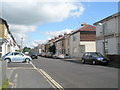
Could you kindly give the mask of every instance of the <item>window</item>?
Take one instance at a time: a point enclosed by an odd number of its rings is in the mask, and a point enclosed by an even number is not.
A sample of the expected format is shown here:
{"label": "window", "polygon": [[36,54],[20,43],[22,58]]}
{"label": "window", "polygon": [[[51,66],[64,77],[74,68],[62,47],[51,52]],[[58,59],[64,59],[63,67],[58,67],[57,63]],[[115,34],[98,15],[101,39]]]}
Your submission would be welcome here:
{"label": "window", "polygon": [[0,58],[2,55],[2,47],[0,45]]}
{"label": "window", "polygon": [[64,42],[62,40],[62,46],[64,46]]}
{"label": "window", "polygon": [[22,54],[20,53],[14,53],[14,55],[17,55],[22,56]]}
{"label": "window", "polygon": [[76,37],[74,33],[73,36],[73,41],[76,41]]}
{"label": "window", "polygon": [[2,47],[0,45],[0,52],[2,52]]}
{"label": "window", "polygon": [[74,54],[77,53],[77,48],[75,47],[73,51]]}
{"label": "window", "polygon": [[108,41],[105,41],[105,53],[108,53]]}
{"label": "window", "polygon": [[103,35],[106,35],[108,33],[107,24],[106,22],[104,25],[103,23]]}

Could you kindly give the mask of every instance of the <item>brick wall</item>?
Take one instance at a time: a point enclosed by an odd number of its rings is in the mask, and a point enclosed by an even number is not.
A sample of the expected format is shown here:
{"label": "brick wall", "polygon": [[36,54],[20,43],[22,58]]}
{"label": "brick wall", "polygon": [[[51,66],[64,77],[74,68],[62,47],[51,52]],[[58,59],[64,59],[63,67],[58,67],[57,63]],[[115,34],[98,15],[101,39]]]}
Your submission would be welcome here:
{"label": "brick wall", "polygon": [[96,37],[96,35],[94,34],[81,34],[80,37],[80,41],[95,41]]}
{"label": "brick wall", "polygon": [[117,62],[120,63],[120,55],[107,55],[108,59],[111,61]]}

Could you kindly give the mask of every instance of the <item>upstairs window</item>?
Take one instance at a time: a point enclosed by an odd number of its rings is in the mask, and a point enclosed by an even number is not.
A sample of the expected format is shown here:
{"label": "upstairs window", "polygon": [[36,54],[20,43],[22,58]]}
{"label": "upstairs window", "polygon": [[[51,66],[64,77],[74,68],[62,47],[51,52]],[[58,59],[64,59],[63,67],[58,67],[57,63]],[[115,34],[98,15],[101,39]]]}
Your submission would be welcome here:
{"label": "upstairs window", "polygon": [[103,35],[104,35],[108,34],[107,23],[103,24]]}
{"label": "upstairs window", "polygon": [[75,34],[73,34],[73,41],[76,41],[77,39]]}

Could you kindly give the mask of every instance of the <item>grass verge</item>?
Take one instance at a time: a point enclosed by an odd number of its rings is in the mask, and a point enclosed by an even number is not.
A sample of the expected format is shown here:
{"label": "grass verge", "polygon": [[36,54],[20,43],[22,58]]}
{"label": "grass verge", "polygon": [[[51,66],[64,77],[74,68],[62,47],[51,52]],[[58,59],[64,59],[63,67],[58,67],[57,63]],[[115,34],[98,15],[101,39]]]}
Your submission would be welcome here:
{"label": "grass verge", "polygon": [[1,88],[0,86],[0,90],[5,89],[3,90],[7,89],[10,84],[9,80],[7,78],[6,80],[2,86]]}

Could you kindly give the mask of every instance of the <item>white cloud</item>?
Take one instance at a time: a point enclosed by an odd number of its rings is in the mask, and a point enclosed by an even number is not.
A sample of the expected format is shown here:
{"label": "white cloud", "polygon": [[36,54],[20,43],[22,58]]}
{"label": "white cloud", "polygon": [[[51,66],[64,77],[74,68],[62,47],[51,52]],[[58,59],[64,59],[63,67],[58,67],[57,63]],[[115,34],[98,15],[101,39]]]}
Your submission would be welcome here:
{"label": "white cloud", "polygon": [[77,16],[81,15],[84,11],[84,6],[83,8],[82,4],[77,5],[74,3],[66,3],[64,2],[60,3],[56,2],[52,3],[53,2],[49,3],[34,2],[25,3],[27,2],[3,2],[2,7],[2,17],[6,19],[9,23],[14,24],[30,25],[37,24],[42,24],[48,22],[57,22],[62,21],[66,19],[71,16]]}
{"label": "white cloud", "polygon": [[[47,0],[43,2],[38,0],[19,0],[3,0],[1,5],[0,10],[2,9],[2,12],[0,12],[1,17],[7,21],[10,26],[10,29],[14,36],[18,42],[19,44],[22,36],[24,38],[24,42],[26,42],[25,45],[27,42],[27,45],[30,44],[28,40],[28,33],[36,31],[36,27],[37,27],[42,24],[49,22],[59,22],[63,21],[68,18],[71,17],[77,17],[83,14],[83,13],[85,9],[84,7],[80,2],[78,6],[78,4],[74,3],[74,0],[59,0],[52,2],[51,2]],[[52,33],[51,31],[51,36],[48,38],[52,38],[50,37],[55,35],[52,35]],[[63,32],[57,32],[60,34],[65,31],[61,31]]]}
{"label": "white cloud", "polygon": [[48,36],[48,40],[49,40],[59,35],[63,35],[65,33],[69,33],[73,30],[68,29],[64,29],[66,30],[56,31],[44,32],[44,34]]}
{"label": "white cloud", "polygon": [[28,37],[27,33],[30,32],[34,32],[36,30],[36,26],[28,25],[30,26],[20,25],[12,25],[11,23],[10,28],[10,30],[12,33],[15,39],[18,43],[19,44],[21,44],[21,38],[23,38],[24,44],[24,45],[28,45],[29,44]]}
{"label": "white cloud", "polygon": [[66,30],[56,31],[44,32],[45,36],[46,34],[48,39],[46,40],[36,40],[30,44],[31,47],[35,47],[39,44],[42,44],[48,42],[48,40],[49,40],[55,37],[55,36],[62,35],[65,33],[67,33],[67,34],[71,32],[73,30],[68,29],[64,29]]}
{"label": "white cloud", "polygon": [[32,42],[30,46],[32,47],[36,47],[38,44],[42,44],[48,41],[46,40],[34,40],[36,41]]}

